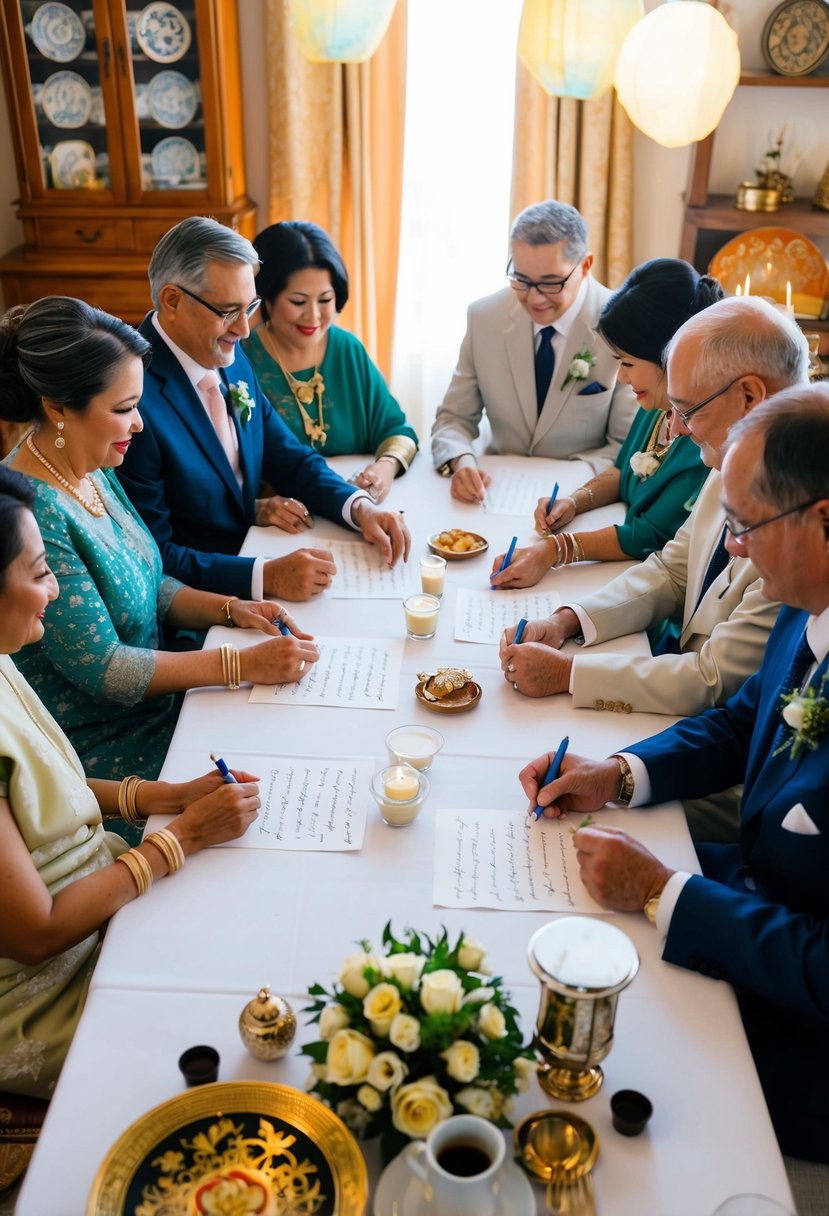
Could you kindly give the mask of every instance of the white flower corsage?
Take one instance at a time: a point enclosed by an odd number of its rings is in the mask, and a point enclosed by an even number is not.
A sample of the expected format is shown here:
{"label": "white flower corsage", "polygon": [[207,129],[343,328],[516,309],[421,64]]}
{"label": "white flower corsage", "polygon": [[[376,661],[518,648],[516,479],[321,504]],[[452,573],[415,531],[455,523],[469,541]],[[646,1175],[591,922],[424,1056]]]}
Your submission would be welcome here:
{"label": "white flower corsage", "polygon": [[241,424],[245,425],[249,422],[252,412],[256,405],[255,401],[251,396],[247,382],[240,381],[235,384],[230,384],[229,389],[231,399],[239,414]]}
{"label": "white flower corsage", "polygon": [[648,478],[658,470],[661,462],[658,456],[653,452],[646,452],[640,451],[633,454],[630,458],[630,467],[634,474],[642,480]]}
{"label": "white flower corsage", "polygon": [[586,348],[577,353],[571,361],[565,378],[561,386],[562,390],[571,382],[585,380],[596,362],[596,355],[590,350]]}
{"label": "white flower corsage", "polygon": [[781,715],[784,722],[791,732],[774,752],[775,756],[788,749],[790,758],[795,761],[805,749],[816,750],[821,736],[829,730],[829,699],[823,695],[828,678],[824,675],[818,691],[812,686],[806,688],[803,692],[797,691],[781,695],[782,710]]}

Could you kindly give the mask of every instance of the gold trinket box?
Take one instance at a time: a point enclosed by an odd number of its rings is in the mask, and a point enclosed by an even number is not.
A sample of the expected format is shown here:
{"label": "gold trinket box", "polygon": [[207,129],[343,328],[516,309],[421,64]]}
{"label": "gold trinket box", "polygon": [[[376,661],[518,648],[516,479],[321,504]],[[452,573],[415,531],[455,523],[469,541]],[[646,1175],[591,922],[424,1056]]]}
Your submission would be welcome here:
{"label": "gold trinket box", "polygon": [[277,1059],[284,1055],[292,1044],[297,1028],[296,1018],[290,1003],[282,997],[271,994],[269,986],[265,984],[255,997],[245,1005],[239,1019],[239,1032],[244,1045],[255,1057],[265,1060]]}
{"label": "gold trinket box", "polygon": [[751,182],[742,182],[738,187],[735,202],[735,208],[753,212],[772,212],[778,210],[782,203],[782,195],[780,189],[763,187]]}

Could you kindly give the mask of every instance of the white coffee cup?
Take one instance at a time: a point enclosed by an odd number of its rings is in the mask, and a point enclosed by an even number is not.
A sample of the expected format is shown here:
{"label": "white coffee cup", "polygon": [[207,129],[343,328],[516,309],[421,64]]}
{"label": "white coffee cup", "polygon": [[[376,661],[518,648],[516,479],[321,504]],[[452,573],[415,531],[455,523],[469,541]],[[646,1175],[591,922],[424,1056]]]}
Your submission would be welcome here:
{"label": "white coffee cup", "polygon": [[457,1115],[444,1120],[433,1129],[426,1141],[414,1141],[406,1147],[405,1156],[408,1167],[423,1184],[425,1197],[430,1198],[433,1210],[441,1216],[495,1216],[501,1171],[505,1156],[504,1135],[491,1123],[475,1115]]}

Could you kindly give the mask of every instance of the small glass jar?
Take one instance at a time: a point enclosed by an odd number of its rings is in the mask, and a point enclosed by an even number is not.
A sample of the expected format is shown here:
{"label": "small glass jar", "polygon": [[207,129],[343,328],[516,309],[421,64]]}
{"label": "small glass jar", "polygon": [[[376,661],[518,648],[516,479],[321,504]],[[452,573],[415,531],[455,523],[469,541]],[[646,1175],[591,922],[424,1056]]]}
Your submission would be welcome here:
{"label": "small glass jar", "polygon": [[429,792],[429,783],[425,775],[408,764],[393,764],[380,770],[373,776],[370,788],[384,822],[393,827],[407,826],[417,817]]}
{"label": "small glass jar", "polygon": [[395,764],[407,764],[422,772],[426,771],[430,768],[436,754],[441,750],[445,741],[441,733],[432,727],[411,724],[397,727],[387,735],[385,741],[390,763]]}
{"label": "small glass jar", "polygon": [[436,634],[440,604],[440,600],[435,596],[420,592],[410,595],[403,602],[407,633],[408,638],[412,640],[425,640],[433,638]]}

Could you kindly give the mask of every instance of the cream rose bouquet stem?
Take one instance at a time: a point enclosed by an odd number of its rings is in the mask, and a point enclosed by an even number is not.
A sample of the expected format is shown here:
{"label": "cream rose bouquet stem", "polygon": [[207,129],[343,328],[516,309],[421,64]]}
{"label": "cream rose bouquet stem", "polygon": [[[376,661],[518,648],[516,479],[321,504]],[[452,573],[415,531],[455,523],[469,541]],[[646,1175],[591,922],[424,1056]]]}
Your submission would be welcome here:
{"label": "cream rose bouquet stem", "polygon": [[499,978],[488,975],[483,947],[462,933],[453,945],[444,929],[435,942],[423,933],[408,929],[400,939],[394,936],[388,923],[383,932],[381,953],[362,941],[361,951],[348,957],[330,991],[317,983],[309,989],[311,1021],[319,1024],[320,1039],[301,1049],[313,1060],[309,1088],[363,1138],[381,1135],[383,1159],[391,1160],[410,1139],[426,1137],[437,1123],[456,1113],[472,1112],[508,1128],[513,1094],[526,1086],[535,1061],[531,1049],[523,1044],[517,1014]]}

